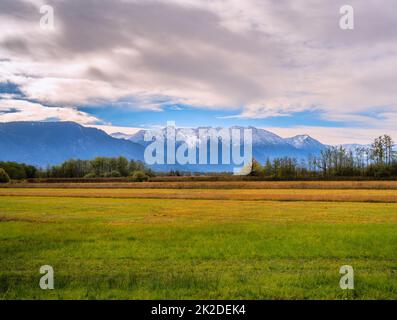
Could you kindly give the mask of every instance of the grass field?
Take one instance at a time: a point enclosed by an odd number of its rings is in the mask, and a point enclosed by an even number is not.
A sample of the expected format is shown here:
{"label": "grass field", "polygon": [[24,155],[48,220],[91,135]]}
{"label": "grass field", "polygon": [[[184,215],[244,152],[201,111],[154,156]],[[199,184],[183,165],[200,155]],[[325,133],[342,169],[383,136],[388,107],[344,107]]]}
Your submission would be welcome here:
{"label": "grass field", "polygon": [[[393,190],[315,190],[311,189],[275,190],[224,190],[52,189],[0,189],[0,299],[206,299],[397,299],[397,203],[385,203],[380,197],[385,196],[395,198],[397,193]],[[343,265],[352,265],[355,271],[355,291],[342,291],[339,286],[339,268]],[[55,290],[44,291],[39,288],[40,265],[53,265],[55,272]],[[304,196],[317,194],[324,196],[331,194],[338,201],[314,201]],[[265,194],[290,196],[289,201],[262,201]],[[378,197],[376,202],[347,202],[343,196],[360,201],[366,196]],[[295,201],[294,195],[300,196],[300,201]],[[158,196],[150,199],[152,193]]]}
{"label": "grass field", "polygon": [[54,189],[50,188],[35,188],[31,189],[23,188],[14,188],[0,189],[0,196],[20,196],[53,197],[110,198],[132,198],[155,199],[184,199],[193,200],[197,199],[212,200],[238,200],[242,201],[253,200],[294,201],[310,201],[363,202],[397,203],[397,190],[373,190],[359,189],[355,190],[333,189],[155,189],[151,188],[145,189],[126,188],[120,189],[93,189],[81,188]]}

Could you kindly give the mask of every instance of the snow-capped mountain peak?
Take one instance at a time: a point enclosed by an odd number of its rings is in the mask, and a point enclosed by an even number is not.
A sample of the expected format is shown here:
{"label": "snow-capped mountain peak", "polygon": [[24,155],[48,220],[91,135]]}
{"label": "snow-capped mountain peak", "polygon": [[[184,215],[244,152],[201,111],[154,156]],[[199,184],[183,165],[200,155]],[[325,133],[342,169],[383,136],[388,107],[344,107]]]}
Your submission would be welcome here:
{"label": "snow-capped mountain peak", "polygon": [[[180,141],[182,140],[187,142],[190,147],[203,143],[207,143],[203,139],[207,133],[207,137],[214,138],[214,134],[219,134],[221,129],[232,131],[237,129],[241,132],[240,136],[243,140],[243,130],[248,129],[252,130],[252,143],[255,150],[264,150],[270,148],[274,148],[271,150],[283,150],[280,154],[284,154],[293,156],[300,152],[318,153],[327,147],[307,134],[298,135],[294,137],[284,139],[281,137],[267,130],[250,126],[249,127],[234,126],[230,128],[213,128],[209,127],[187,128],[175,128],[177,140]],[[143,145],[147,145],[151,142],[144,141],[146,130],[141,130],[128,138],[131,141]],[[166,139],[167,128],[160,128],[162,129],[157,129],[164,140]],[[274,154],[278,155],[279,153],[275,151]],[[122,135],[121,138],[125,138]]]}
{"label": "snow-capped mountain peak", "polygon": [[254,145],[282,145],[286,144],[286,143],[283,138],[271,132],[266,130],[253,127],[249,127],[252,131],[253,136],[252,139]]}
{"label": "snow-capped mountain peak", "polygon": [[289,138],[284,139],[287,143],[294,147],[298,149],[320,149],[320,150],[324,148],[324,145],[310,136],[306,134],[302,134],[304,135],[299,135]]}

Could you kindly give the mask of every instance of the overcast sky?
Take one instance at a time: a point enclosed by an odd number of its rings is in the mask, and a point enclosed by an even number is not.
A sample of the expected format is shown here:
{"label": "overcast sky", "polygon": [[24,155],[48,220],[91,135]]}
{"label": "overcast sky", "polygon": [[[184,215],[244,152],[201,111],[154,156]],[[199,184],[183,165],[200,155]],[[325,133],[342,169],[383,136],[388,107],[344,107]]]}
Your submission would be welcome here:
{"label": "overcast sky", "polygon": [[[129,127],[138,128],[165,125],[167,121],[174,121],[181,126],[208,126],[255,125],[285,136],[307,133],[325,143],[369,143],[377,134],[390,133],[397,141],[397,2],[393,0],[301,0],[98,0],[25,0],[0,0],[0,121],[45,120],[71,120],[87,125],[101,125],[109,132],[135,130],[111,127]],[[354,7],[355,30],[343,30],[339,28],[340,8],[345,3]],[[44,3],[54,7],[55,29],[49,30],[40,27],[40,8]]]}

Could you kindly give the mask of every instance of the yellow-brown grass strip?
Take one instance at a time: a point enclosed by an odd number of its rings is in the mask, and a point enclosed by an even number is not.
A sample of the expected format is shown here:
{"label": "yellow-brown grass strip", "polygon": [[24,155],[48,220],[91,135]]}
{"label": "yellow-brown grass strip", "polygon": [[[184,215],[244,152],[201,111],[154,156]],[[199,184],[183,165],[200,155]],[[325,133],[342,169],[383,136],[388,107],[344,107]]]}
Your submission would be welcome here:
{"label": "yellow-brown grass strip", "polygon": [[332,189],[328,190],[316,189],[220,189],[216,190],[194,189],[190,189],[186,190],[182,189],[46,189],[42,188],[22,189],[9,189],[0,189],[0,196],[22,196],[45,197],[75,197],[98,198],[142,198],[165,199],[192,199],[215,200],[262,200],[285,201],[327,201],[350,202],[385,202],[392,203],[397,202],[397,190],[356,190]]}
{"label": "yellow-brown grass strip", "polygon": [[173,182],[129,182],[75,183],[37,183],[17,182],[9,184],[0,185],[0,189],[5,188],[43,188],[86,189],[368,189],[391,190],[397,190],[397,181],[214,181],[210,182],[194,181],[177,181]]}

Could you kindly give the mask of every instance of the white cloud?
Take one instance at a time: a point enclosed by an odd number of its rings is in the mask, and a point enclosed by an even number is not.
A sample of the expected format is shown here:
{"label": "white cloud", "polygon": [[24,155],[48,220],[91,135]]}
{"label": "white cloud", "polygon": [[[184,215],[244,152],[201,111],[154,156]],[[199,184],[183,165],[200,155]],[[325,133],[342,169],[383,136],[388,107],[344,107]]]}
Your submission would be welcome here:
{"label": "white cloud", "polygon": [[56,32],[45,32],[39,28],[38,1],[1,0],[0,9],[0,81],[8,80],[18,84],[27,98],[47,104],[69,107],[84,104],[106,103],[110,106],[160,111],[162,105],[153,101],[160,97],[201,108],[224,109],[235,110],[235,117],[248,119],[292,115],[297,112],[318,110],[325,119],[342,122],[352,127],[359,125],[374,129],[392,130],[396,121],[397,107],[397,72],[397,21],[395,17],[397,2],[390,0],[351,0],[349,4],[355,8],[356,30],[347,32],[339,29],[339,9],[344,1],[308,0],[304,2],[283,0],[227,0],[161,0],[97,1],[91,0],[45,1],[55,7]]}
{"label": "white cloud", "polygon": [[84,124],[91,124],[100,122],[99,119],[86,113],[77,110],[73,108],[51,107],[45,106],[41,104],[22,100],[8,99],[0,100],[0,122],[23,121],[42,121],[49,120],[72,121]]}

